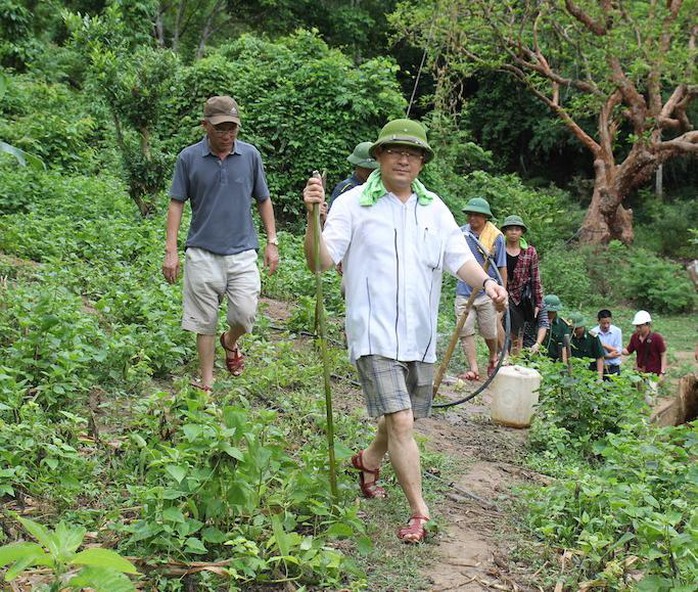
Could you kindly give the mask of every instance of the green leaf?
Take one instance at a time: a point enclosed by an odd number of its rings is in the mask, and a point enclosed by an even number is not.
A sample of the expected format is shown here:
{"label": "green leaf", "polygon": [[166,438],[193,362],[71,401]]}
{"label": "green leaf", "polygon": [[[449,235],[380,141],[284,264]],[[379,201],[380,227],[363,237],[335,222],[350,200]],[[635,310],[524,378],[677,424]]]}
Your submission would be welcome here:
{"label": "green leaf", "polygon": [[188,471],[187,467],[179,465],[166,465],[165,470],[178,482],[176,483],[181,483],[186,476]]}
{"label": "green leaf", "polygon": [[163,511],[162,516],[163,520],[178,523],[185,523],[186,519],[182,512],[179,508],[175,507],[169,507]]}
{"label": "green leaf", "polygon": [[83,527],[73,527],[68,525],[61,521],[57,526],[53,536],[58,545],[61,557],[61,559],[67,561],[75,552],[81,544],[86,534],[86,529]]}
{"label": "green leaf", "polygon": [[192,537],[186,539],[184,550],[187,552],[197,554],[204,554],[208,552],[208,551],[200,539]]}
{"label": "green leaf", "polygon": [[11,581],[15,578],[28,567],[41,565],[53,567],[54,562],[50,556],[42,550],[33,555],[28,555],[20,559],[11,567],[5,572],[5,581]]}
{"label": "green leaf", "polygon": [[74,558],[70,561],[71,564],[97,567],[110,569],[125,573],[135,574],[139,573],[133,564],[113,550],[101,548],[90,548],[77,553]]}
{"label": "green leaf", "polygon": [[216,544],[220,544],[225,542],[227,538],[227,534],[223,532],[217,528],[210,526],[203,529],[201,535],[204,541]]}
{"label": "green leaf", "polygon": [[186,437],[190,442],[195,440],[200,437],[203,432],[203,426],[196,424],[187,424],[182,427],[184,433]]}
{"label": "green leaf", "polygon": [[22,543],[14,543],[1,547],[0,548],[0,567],[7,565],[30,556],[32,557],[36,556],[47,555],[40,545],[33,543],[24,542]]}
{"label": "green leaf", "polygon": [[124,573],[110,569],[90,566],[81,570],[77,575],[70,579],[68,583],[72,589],[82,590],[88,588],[92,589],[96,592],[132,592],[136,590],[135,586]]}
{"label": "green leaf", "polygon": [[19,517],[18,519],[28,532],[45,548],[52,552],[53,552],[52,547],[53,539],[49,530],[40,524],[28,518]]}
{"label": "green leaf", "polygon": [[6,153],[12,155],[18,162],[22,166],[28,166],[35,170],[45,170],[46,167],[42,160],[38,157],[13,146],[3,141],[0,141],[0,153]]}
{"label": "green leaf", "polygon": [[237,460],[244,460],[244,454],[239,448],[228,445],[223,445],[222,450],[231,457]]}
{"label": "green leaf", "polygon": [[327,536],[335,538],[350,538],[354,532],[352,528],[346,524],[340,523],[335,523],[330,526],[327,532]]}
{"label": "green leaf", "polygon": [[372,551],[374,547],[373,542],[370,537],[363,535],[358,538],[357,543],[357,549],[360,554],[364,556],[368,555]]}

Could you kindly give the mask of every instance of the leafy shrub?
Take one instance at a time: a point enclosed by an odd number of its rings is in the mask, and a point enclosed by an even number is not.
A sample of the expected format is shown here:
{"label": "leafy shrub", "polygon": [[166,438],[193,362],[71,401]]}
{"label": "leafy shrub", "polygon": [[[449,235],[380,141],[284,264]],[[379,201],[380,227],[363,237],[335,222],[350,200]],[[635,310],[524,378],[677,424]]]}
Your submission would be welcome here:
{"label": "leafy shrub", "polygon": [[[288,577],[334,589],[352,567],[340,552],[329,547],[324,541],[327,536],[348,536],[362,530],[354,507],[333,517],[327,503],[328,491],[323,481],[312,476],[325,468],[326,459],[317,454],[313,440],[322,438],[322,433],[308,434],[303,453],[288,451],[287,432],[295,424],[291,417],[279,423],[276,411],[251,410],[236,403],[216,405],[188,389],[172,398],[157,394],[142,402],[141,424],[133,434],[126,453],[136,467],[136,478],[128,485],[131,496],[142,505],[140,519],[117,529],[129,534],[123,548],[193,560],[203,556],[231,555],[228,547],[233,546],[234,557],[229,574],[235,585],[264,579],[279,568]],[[286,356],[276,361],[278,366],[288,366],[289,376],[297,381],[297,362]],[[267,393],[269,385],[261,385],[258,394]],[[276,405],[285,405],[277,396]]]}
{"label": "leafy shrub", "polygon": [[654,311],[671,313],[690,312],[695,308],[696,302],[695,288],[681,265],[659,257],[643,249],[634,249],[628,253],[628,266],[620,281],[624,294],[633,300],[638,307]]}
{"label": "leafy shrub", "polygon": [[698,578],[698,530],[694,502],[698,493],[696,446],[698,427],[687,425],[662,429],[635,424],[632,428],[611,434],[592,446],[601,463],[597,469],[585,468],[563,469],[565,476],[544,489],[531,490],[527,498],[530,524],[537,534],[555,546],[567,548],[573,567],[563,579],[567,587],[575,590],[581,582],[591,580],[609,589],[627,589],[626,575],[630,566],[645,573],[636,589],[648,592],[692,591]]}
{"label": "leafy shrub", "polygon": [[586,269],[586,261],[583,253],[562,242],[558,242],[546,251],[545,255],[541,257],[540,266],[541,280],[545,294],[557,294],[567,309],[579,307],[582,303],[586,305],[595,299],[596,289]]}
{"label": "leafy shrub", "polygon": [[[17,212],[34,212],[48,218],[60,215],[64,215],[75,221],[79,218],[98,219],[104,220],[106,216],[128,216],[135,212],[133,205],[124,195],[123,186],[118,179],[105,174],[98,177],[87,175],[69,175],[56,171],[38,171],[23,167],[1,168],[3,182],[0,186],[0,211],[5,215]],[[18,225],[21,218],[16,221]]]}
{"label": "leafy shrub", "polygon": [[64,410],[55,416],[45,413],[36,402],[24,400],[27,392],[26,384],[17,381],[11,368],[0,367],[0,433],[0,494],[21,497],[22,494],[53,501],[58,507],[74,503],[78,495],[94,498],[99,495],[99,489],[86,477],[98,473],[96,460],[86,453],[86,445],[79,440],[85,429],[86,420]]}
{"label": "leafy shrub", "polygon": [[645,217],[637,225],[635,231],[636,236],[635,243],[664,257],[690,259],[695,258],[695,251],[690,242],[690,228],[695,225],[698,218],[698,202],[695,198],[695,188],[692,195],[686,196],[685,200],[672,202],[659,200],[650,192],[643,192],[642,211]]}
{"label": "leafy shrub", "polygon": [[44,81],[34,80],[28,75],[11,77],[6,93],[2,109],[9,121],[3,123],[1,132],[4,140],[23,150],[38,156],[50,167],[83,172],[91,167],[95,158],[101,132],[100,127],[84,104],[82,96],[72,90],[66,85],[58,83],[49,84]]}
{"label": "leafy shrub", "polygon": [[5,581],[11,581],[28,568],[36,566],[48,567],[52,573],[52,581],[50,590],[64,589],[64,585],[73,590],[89,588],[97,591],[124,592],[136,591],[135,587],[125,574],[139,574],[133,564],[110,549],[91,547],[80,552],[76,551],[83,542],[86,532],[85,527],[77,527],[60,522],[52,532],[40,524],[29,519],[17,517],[25,528],[39,543],[24,542],[11,544],[0,548],[0,567],[11,564],[4,576]]}
{"label": "leafy shrub", "polygon": [[610,302],[630,302],[637,308],[645,308],[651,311],[670,313],[691,312],[696,306],[695,289],[681,265],[660,257],[644,249],[626,246],[617,241],[613,241],[607,246],[591,246],[587,245],[574,247],[559,243],[541,258],[541,275],[545,292],[558,294],[567,308],[594,305],[606,305]]}
{"label": "leafy shrub", "polygon": [[545,378],[540,388],[538,405],[529,436],[529,445],[537,453],[550,450],[554,455],[565,449],[587,460],[593,459],[593,450],[596,443],[603,440],[608,434],[618,432],[625,423],[634,423],[647,407],[635,386],[639,378],[629,371],[611,381],[599,382],[596,373],[588,370],[588,361],[572,358],[573,373],[570,377],[564,372],[560,372],[561,364],[540,360],[535,365],[543,365]]}
{"label": "leafy shrub", "polygon": [[542,189],[533,189],[525,186],[519,177],[512,175],[495,176],[481,171],[475,171],[466,176],[456,196],[456,201],[449,204],[454,213],[458,212],[457,218],[464,219],[461,209],[471,197],[483,197],[488,200],[497,221],[501,223],[506,216],[514,214],[521,216],[529,229],[526,235],[526,240],[535,246],[541,258],[556,246],[561,237],[573,236],[581,221],[583,213],[563,191],[552,188]]}

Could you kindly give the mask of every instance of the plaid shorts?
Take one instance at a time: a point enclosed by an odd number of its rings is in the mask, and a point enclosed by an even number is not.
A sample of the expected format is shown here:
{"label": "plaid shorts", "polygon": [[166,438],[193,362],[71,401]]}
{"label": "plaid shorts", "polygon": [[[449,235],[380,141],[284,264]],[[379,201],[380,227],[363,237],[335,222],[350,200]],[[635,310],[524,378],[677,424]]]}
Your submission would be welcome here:
{"label": "plaid shorts", "polygon": [[415,419],[429,416],[431,412],[434,364],[416,361],[402,362],[376,355],[361,356],[356,362],[369,416],[376,417],[408,409],[412,410]]}

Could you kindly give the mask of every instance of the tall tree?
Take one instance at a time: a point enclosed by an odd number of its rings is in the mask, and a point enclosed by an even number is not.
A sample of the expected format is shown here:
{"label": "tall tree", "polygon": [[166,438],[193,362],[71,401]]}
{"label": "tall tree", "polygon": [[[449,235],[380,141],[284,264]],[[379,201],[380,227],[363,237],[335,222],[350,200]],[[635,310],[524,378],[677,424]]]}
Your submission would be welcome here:
{"label": "tall tree", "polygon": [[[698,133],[690,120],[688,107],[698,94],[696,68],[698,25],[698,0],[433,0],[402,3],[390,20],[403,36],[428,48],[438,82],[437,105],[449,105],[461,79],[488,70],[504,71],[517,79],[555,114],[593,156],[595,176],[592,200],[579,233],[583,242],[604,243],[617,238],[628,244],[633,238],[632,213],[622,202],[651,178],[661,164],[681,155],[698,153]],[[595,119],[595,127],[584,124]]]}

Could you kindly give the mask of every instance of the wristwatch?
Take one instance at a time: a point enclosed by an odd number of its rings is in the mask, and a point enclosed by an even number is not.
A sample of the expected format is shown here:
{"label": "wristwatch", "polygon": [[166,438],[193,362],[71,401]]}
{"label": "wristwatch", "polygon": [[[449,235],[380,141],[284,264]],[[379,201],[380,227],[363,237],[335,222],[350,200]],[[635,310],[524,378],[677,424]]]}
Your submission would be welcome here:
{"label": "wristwatch", "polygon": [[271,244],[277,246],[279,245],[279,242],[278,237],[275,236],[275,237],[267,239],[267,244]]}

